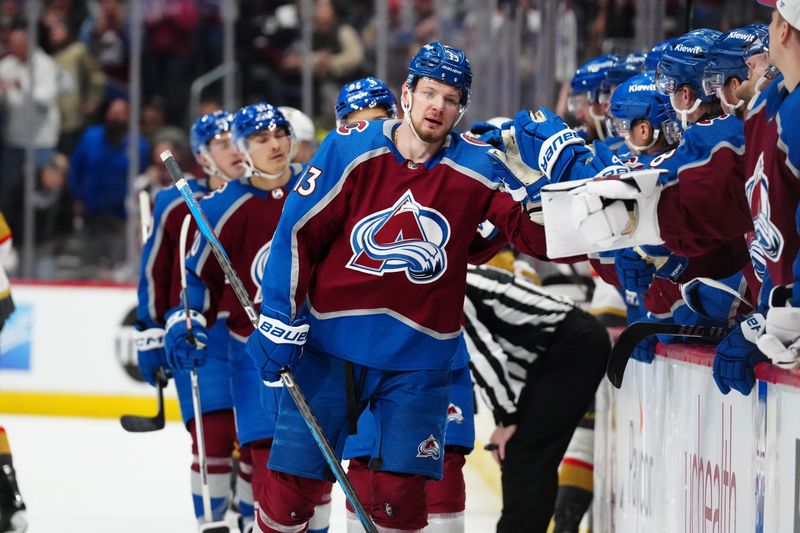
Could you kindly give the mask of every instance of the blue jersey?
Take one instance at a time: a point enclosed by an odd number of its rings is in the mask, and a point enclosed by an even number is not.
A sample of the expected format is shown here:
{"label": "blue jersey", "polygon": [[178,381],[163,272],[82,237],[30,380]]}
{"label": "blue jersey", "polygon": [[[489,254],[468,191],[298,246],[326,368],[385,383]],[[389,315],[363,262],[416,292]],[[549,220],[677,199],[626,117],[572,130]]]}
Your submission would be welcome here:
{"label": "blue jersey", "polygon": [[466,282],[466,267],[476,227],[489,219],[520,251],[540,257],[546,253],[543,228],[532,223],[522,209],[491,179],[492,167],[487,152],[491,146],[461,134],[449,133],[441,150],[423,165],[405,160],[394,145],[393,136],[401,121],[354,122],[329,133],[289,198],[275,234],[263,281],[262,314],[289,323],[301,317],[310,323],[308,344],[322,351],[366,366],[394,370],[435,369],[449,368],[458,347]]}
{"label": "blue jersey", "polygon": [[[180,278],[178,252],[180,228],[184,218],[189,211],[176,187],[170,187],[161,191],[156,195],[149,235],[142,251],[138,289],[137,318],[144,328],[163,327],[165,321],[164,314],[179,302],[180,294]],[[196,198],[208,192],[207,180],[190,179],[188,183]]]}
{"label": "blue jersey", "polygon": [[[201,200],[201,207],[247,291],[251,301],[257,304],[261,302],[261,275],[269,253],[273,233],[278,223],[286,198],[303,170],[302,164],[294,164],[290,166],[291,176],[288,182],[282,187],[267,191],[254,187],[249,177],[231,181]],[[251,323],[239,302],[207,243],[198,233],[192,246],[191,253],[187,259],[187,286],[191,308],[203,311],[210,323],[219,315],[228,315],[227,324],[234,337],[243,342],[252,331]]]}

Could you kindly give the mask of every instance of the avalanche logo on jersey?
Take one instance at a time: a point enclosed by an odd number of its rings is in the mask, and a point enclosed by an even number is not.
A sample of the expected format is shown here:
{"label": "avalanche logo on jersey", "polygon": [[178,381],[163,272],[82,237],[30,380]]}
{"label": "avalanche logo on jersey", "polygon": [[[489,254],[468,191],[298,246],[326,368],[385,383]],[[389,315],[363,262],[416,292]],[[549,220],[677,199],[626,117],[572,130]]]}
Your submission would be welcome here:
{"label": "avalanche logo on jersey", "polygon": [[450,227],[446,218],[436,210],[422,206],[414,198],[411,192],[407,191],[395,203],[392,207],[367,216],[356,223],[351,234],[351,244],[354,254],[346,267],[373,275],[381,276],[385,273],[404,272],[409,280],[416,284],[430,283],[439,278],[447,268],[447,256],[444,248],[449,239]]}
{"label": "avalanche logo on jersey", "polygon": [[271,244],[271,240],[262,246],[256,254],[251,264],[250,271],[251,278],[257,288],[256,294],[253,301],[254,304],[258,304],[262,302],[263,298],[262,291],[262,278],[269,255]]}
{"label": "avalanche logo on jersey", "polygon": [[[763,151],[759,157],[752,176],[746,181],[746,195],[753,215],[754,231],[754,237],[750,243],[751,258],[755,260],[770,260],[776,263],[780,257],[784,247],[784,239],[779,230],[770,219],[771,208],[769,202],[769,183],[768,178],[764,172]],[[754,262],[756,272],[761,271],[762,275],[766,268],[766,262],[763,267]]]}

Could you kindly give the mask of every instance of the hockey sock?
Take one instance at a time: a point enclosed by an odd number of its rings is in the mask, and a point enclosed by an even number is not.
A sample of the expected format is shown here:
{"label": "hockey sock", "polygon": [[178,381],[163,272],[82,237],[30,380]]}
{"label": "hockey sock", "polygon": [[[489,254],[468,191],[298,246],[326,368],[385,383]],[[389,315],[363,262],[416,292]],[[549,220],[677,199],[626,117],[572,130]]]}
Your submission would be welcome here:
{"label": "hockey sock", "polygon": [[322,494],[320,503],[315,507],[313,516],[309,521],[309,526],[308,533],[328,533],[331,511],[331,496],[332,484],[328,489],[328,491]]}
{"label": "hockey sock", "polygon": [[236,490],[239,501],[239,511],[241,515],[240,522],[240,528],[242,532],[247,531],[252,525],[255,518],[254,509],[254,499],[252,483],[253,470],[253,466],[251,450],[249,446],[244,446],[239,449],[239,469],[236,481]]}
{"label": "hockey sock", "polygon": [[426,486],[429,507],[428,524],[422,531],[426,533],[463,533],[465,529],[465,512],[466,492],[463,474],[463,467],[465,463],[465,455],[459,451],[453,450],[446,447],[442,479],[438,481],[428,481]]}
{"label": "hockey sock", "polygon": [[[230,503],[230,478],[232,470],[232,455],[235,439],[235,428],[232,410],[225,410],[202,414],[206,452],[207,477],[211,502],[212,516],[213,521],[223,520]],[[191,486],[195,515],[201,521],[204,513],[202,498],[202,486],[197,445],[195,424],[190,422],[189,427],[192,439],[192,448],[193,460],[191,468]]]}

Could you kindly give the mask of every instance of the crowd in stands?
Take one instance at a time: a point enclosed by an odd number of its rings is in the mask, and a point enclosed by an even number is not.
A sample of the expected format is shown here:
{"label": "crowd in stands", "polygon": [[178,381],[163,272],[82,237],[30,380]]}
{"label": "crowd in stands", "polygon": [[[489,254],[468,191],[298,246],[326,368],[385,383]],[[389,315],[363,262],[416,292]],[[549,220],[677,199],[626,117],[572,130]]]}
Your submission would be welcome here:
{"label": "crowd in stands", "polygon": [[[130,5],[124,0],[43,0],[35,29],[38,45],[29,55],[25,2],[18,0],[0,1],[0,107],[2,111],[0,142],[0,205],[17,237],[18,247],[23,241],[25,147],[33,145],[36,182],[33,195],[37,277],[129,278],[132,271],[114,272],[125,260],[124,229],[128,208],[128,80],[131,45]],[[221,0],[142,0],[143,34],[139,155],[140,183],[161,183],[166,180],[157,158],[157,150],[169,145],[186,165],[194,164],[187,155],[187,127],[191,120],[187,103],[191,81],[222,63],[224,33]],[[235,31],[235,56],[237,64],[237,99],[241,104],[263,100],[302,108],[301,3],[289,1],[239,0]],[[331,107],[343,82],[376,72],[376,29],[374,0],[314,0],[313,5],[313,75],[314,121],[320,136],[334,125]],[[397,89],[404,80],[407,58],[423,44],[437,38],[468,48],[474,39],[475,16],[463,0],[388,0],[388,85]],[[561,8],[577,27],[580,46],[566,46],[573,63],[604,50],[617,35],[631,36],[635,2],[628,0],[596,0],[582,3],[565,0]],[[516,2],[500,0],[492,24],[521,15]],[[216,83],[203,96],[203,114],[221,106],[221,83]],[[680,25],[680,2],[668,2],[668,26]],[[33,64],[34,85],[29,102],[29,57]],[[719,12],[718,2],[704,2],[705,13]],[[527,32],[537,32],[535,23],[528,22]]]}

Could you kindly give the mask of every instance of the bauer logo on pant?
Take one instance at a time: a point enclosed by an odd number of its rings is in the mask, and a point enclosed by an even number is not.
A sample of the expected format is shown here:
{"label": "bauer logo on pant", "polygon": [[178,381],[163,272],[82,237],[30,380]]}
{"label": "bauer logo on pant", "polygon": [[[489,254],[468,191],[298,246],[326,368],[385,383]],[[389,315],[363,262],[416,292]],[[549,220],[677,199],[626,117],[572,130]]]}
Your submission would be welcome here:
{"label": "bauer logo on pant", "polygon": [[441,446],[437,439],[432,435],[419,444],[417,458],[425,458],[429,457],[435,460],[439,460],[441,453]]}

